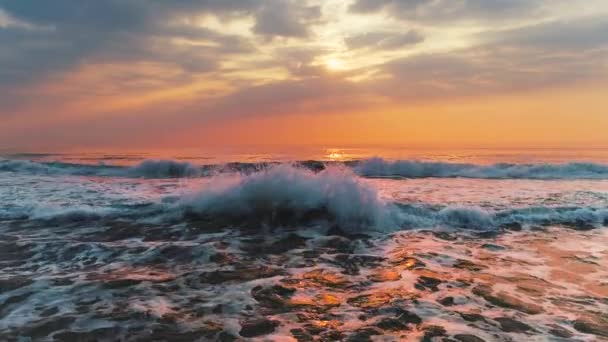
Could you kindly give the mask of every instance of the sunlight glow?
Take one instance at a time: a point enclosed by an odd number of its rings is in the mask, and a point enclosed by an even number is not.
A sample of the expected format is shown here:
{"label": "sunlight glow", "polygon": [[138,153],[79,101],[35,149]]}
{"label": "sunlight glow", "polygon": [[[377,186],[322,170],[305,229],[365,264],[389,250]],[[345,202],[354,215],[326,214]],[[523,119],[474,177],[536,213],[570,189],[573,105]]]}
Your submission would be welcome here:
{"label": "sunlight glow", "polygon": [[328,70],[333,71],[338,71],[345,70],[348,68],[347,67],[344,61],[340,59],[332,57],[330,57],[325,61],[325,65]]}

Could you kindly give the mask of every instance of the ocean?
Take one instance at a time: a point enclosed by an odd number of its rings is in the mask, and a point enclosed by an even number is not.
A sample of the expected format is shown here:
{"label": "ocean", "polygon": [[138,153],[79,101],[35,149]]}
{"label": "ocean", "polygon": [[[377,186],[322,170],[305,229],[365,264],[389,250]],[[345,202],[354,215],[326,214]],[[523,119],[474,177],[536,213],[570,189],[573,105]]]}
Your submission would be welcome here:
{"label": "ocean", "polygon": [[421,149],[398,147],[327,148],[306,147],[162,151],[29,153],[5,151],[0,154],[0,340],[13,341],[234,341],[238,340],[289,341],[608,341],[608,149]]}

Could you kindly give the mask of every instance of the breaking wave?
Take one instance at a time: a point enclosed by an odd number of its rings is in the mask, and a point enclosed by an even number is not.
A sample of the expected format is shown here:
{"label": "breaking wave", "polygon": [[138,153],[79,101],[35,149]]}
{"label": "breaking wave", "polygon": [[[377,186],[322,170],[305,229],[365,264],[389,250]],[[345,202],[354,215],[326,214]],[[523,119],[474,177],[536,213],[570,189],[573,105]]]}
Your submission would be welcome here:
{"label": "breaking wave", "polygon": [[127,208],[82,206],[70,207],[36,206],[25,208],[0,209],[0,221],[15,221],[30,222],[36,226],[38,222],[54,225],[91,224],[117,221],[156,225],[195,224],[202,222],[218,229],[233,228],[261,229],[265,227],[303,227],[318,226],[322,228],[337,227],[348,233],[383,232],[388,233],[400,230],[421,229],[437,229],[485,231],[517,230],[548,226],[562,226],[570,228],[585,230],[608,226],[608,209],[588,207],[528,207],[496,211],[490,211],[475,207],[424,205],[386,202],[380,199],[373,189],[334,174],[317,176],[303,181],[298,177],[295,186],[285,187],[286,182],[294,181],[293,174],[302,171],[278,171],[274,169],[238,181],[230,180],[197,193],[162,203],[155,203]]}
{"label": "breaking wave", "polygon": [[499,211],[488,211],[480,208],[453,206],[441,207],[426,205],[418,205],[398,204],[400,211],[401,229],[414,228],[428,228],[439,227],[478,230],[494,230],[506,228],[511,229],[515,227],[519,229],[536,226],[565,226],[580,229],[587,229],[598,228],[608,225],[608,209],[587,207],[532,207],[511,209]]}
{"label": "breaking wave", "polygon": [[[550,226],[562,226],[570,228],[585,230],[608,226],[608,210],[588,207],[531,207],[492,212],[473,207],[446,206],[448,207],[387,203],[366,196],[353,198],[351,207],[345,200],[337,200],[329,196],[319,196],[312,191],[309,200],[297,201],[286,200],[291,195],[279,196],[282,198],[269,198],[256,191],[249,192],[235,202],[223,202],[234,198],[241,191],[229,186],[226,192],[205,191],[182,199],[172,206],[153,205],[135,210],[120,210],[113,208],[96,208],[92,207],[60,208],[44,207],[18,211],[10,211],[0,210],[0,221],[14,221],[18,220],[56,224],[74,224],[119,221],[128,221],[152,224],[175,223],[176,219],[182,222],[197,221],[201,220],[218,225],[217,228],[238,227],[260,228],[264,226],[276,227],[287,226],[300,226],[318,222],[323,227],[330,228],[335,226],[349,233],[372,232],[392,232],[400,230],[423,229],[439,229],[485,231],[516,230]],[[255,202],[254,198],[265,198],[267,202]],[[371,200],[372,207],[365,205]]]}
{"label": "breaking wave", "polygon": [[[202,190],[184,195],[164,197],[162,201],[130,206],[124,204],[81,203],[83,205],[47,206],[34,202],[20,203],[10,200],[0,206],[0,220],[33,220],[62,222],[66,223],[118,219],[137,220],[153,218],[159,223],[178,220],[207,220],[222,225],[278,226],[285,225],[294,226],[316,222],[325,222],[348,231],[392,231],[403,229],[446,227],[458,229],[493,230],[509,226],[564,225],[582,228],[600,227],[608,224],[608,209],[592,207],[532,207],[495,211],[470,207],[390,202],[381,198],[372,183],[363,180],[357,175],[392,175],[399,172],[414,177],[440,175],[444,177],[460,175],[494,177],[523,177],[526,169],[526,177],[547,178],[559,176],[599,178],[602,174],[603,166],[582,164],[551,165],[543,167],[505,165],[479,166],[460,164],[402,162],[387,162],[381,159],[373,159],[350,166],[334,165],[313,168],[308,165],[268,165],[255,169],[246,164],[246,171],[236,172],[245,166],[233,165],[230,171],[215,173]],[[17,160],[0,160],[0,171],[25,172],[41,174],[86,175],[142,178],[196,177],[209,174],[211,170],[188,163],[165,160],[146,160],[133,167],[96,166],[59,163],[39,163]]]}
{"label": "breaking wave", "polygon": [[[98,205],[88,203],[51,206],[32,201],[20,203],[9,201],[0,206],[0,220],[26,220],[51,221],[64,223],[120,219],[133,220],[149,220],[161,224],[192,220],[205,221],[222,226],[297,226],[320,222],[338,226],[346,231],[381,231],[385,232],[408,229],[444,227],[458,229],[483,230],[494,230],[512,226],[563,225],[579,228],[592,228],[608,225],[608,209],[595,207],[528,207],[503,210],[485,210],[480,208],[460,206],[450,206],[388,201],[382,198],[372,183],[364,181],[350,168],[338,165],[330,166],[320,171],[314,171],[309,168],[289,165],[270,166],[248,173],[216,173],[200,191],[164,197],[158,200],[134,203],[112,201]],[[202,170],[187,163],[178,163],[170,161],[145,161],[138,165],[128,168],[105,168],[104,172],[137,177],[190,177],[202,175]],[[41,163],[23,162],[18,166],[39,170]],[[72,172],[73,168],[62,165],[60,169]],[[2,163],[4,170],[15,163]],[[50,171],[57,166],[46,165]]]}
{"label": "breaking wave", "polygon": [[513,164],[503,163],[486,166],[482,165],[438,162],[402,161],[388,161],[381,158],[373,158],[356,163],[353,167],[357,174],[366,177],[391,177],[424,178],[434,177],[439,178],[451,178],[455,177],[472,178],[503,179],[608,179],[608,165],[592,163],[542,164]]}
{"label": "breaking wave", "polygon": [[596,228],[608,224],[608,209],[588,207],[532,207],[495,211],[490,211],[475,207],[445,206],[388,202],[380,198],[375,188],[361,181],[347,168],[330,167],[318,173],[297,167],[281,165],[247,175],[216,176],[207,188],[178,200],[178,205],[187,217],[207,218],[229,218],[235,222],[258,225],[262,223],[277,224],[301,224],[321,219],[337,225],[347,231],[371,230],[388,232],[403,229],[432,228],[439,227],[485,231],[517,226],[522,228],[531,226],[560,225],[578,228]]}
{"label": "breaking wave", "polygon": [[206,189],[182,199],[179,203],[188,215],[201,216],[218,216],[231,218],[246,222],[300,222],[314,220],[319,218],[331,220],[346,230],[357,230],[362,228],[387,230],[394,229],[398,226],[393,205],[382,201],[374,188],[361,182],[348,168],[331,167],[317,173],[309,170],[286,165],[280,165],[247,175],[218,176]]}

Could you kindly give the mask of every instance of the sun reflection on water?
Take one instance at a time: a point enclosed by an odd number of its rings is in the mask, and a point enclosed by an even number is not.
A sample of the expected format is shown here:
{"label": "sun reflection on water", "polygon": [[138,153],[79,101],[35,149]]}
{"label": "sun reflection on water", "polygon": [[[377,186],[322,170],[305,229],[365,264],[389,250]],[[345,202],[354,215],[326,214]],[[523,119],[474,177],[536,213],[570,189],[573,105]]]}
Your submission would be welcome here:
{"label": "sun reflection on water", "polygon": [[338,149],[328,149],[327,148],[325,157],[330,160],[333,161],[344,161],[348,159],[347,156],[342,150]]}

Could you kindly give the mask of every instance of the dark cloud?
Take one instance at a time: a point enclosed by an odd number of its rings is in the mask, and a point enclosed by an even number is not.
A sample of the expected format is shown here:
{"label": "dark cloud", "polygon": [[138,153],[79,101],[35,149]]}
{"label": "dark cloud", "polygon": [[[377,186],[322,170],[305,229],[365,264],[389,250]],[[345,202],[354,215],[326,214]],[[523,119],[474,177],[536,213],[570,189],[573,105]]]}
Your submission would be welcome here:
{"label": "dark cloud", "polygon": [[380,32],[372,32],[354,36],[347,37],[345,40],[346,45],[351,49],[359,49],[364,48],[388,50],[404,48],[403,47],[420,43],[424,41],[424,36],[419,32],[415,30],[411,30],[404,33]]}
{"label": "dark cloud", "polygon": [[543,1],[535,0],[425,0],[356,0],[350,7],[351,12],[364,14],[383,11],[390,15],[398,18],[425,21],[484,20],[508,20],[521,15],[528,15],[539,10]]}
{"label": "dark cloud", "polygon": [[[182,72],[171,78],[162,78],[125,69],[124,74],[112,73],[106,76],[105,84],[87,84],[87,96],[116,95],[136,84],[170,88],[188,83],[200,75],[220,70],[222,60],[234,54],[252,53],[257,49],[246,38],[188,24],[190,20],[208,12],[220,16],[247,15],[259,7],[260,0],[209,0],[203,1],[185,0],[175,1],[153,0],[59,0],[49,1],[21,0],[0,0],[0,10],[24,25],[0,25],[0,115],[5,118],[13,116],[36,103],[54,103],[59,99],[68,103],[78,97],[85,90],[73,89],[63,98],[56,94],[48,94],[40,91],[37,85],[62,81],[62,76],[86,66],[113,63],[124,65],[139,63],[162,64],[172,69],[181,68]],[[184,40],[202,44],[175,44],[176,39]],[[109,88],[115,94],[108,94]]]}
{"label": "dark cloud", "polygon": [[[226,55],[251,53],[256,50],[255,46],[245,38],[191,25],[192,20],[204,14],[212,14],[227,20],[236,16],[251,16],[256,19],[255,32],[267,36],[305,36],[308,31],[308,24],[320,16],[320,8],[309,7],[300,2],[287,2],[278,0],[183,0],[175,1],[153,0],[68,0],[38,1],[34,0],[0,0],[0,8],[14,18],[30,26],[10,26],[0,27],[0,43],[3,47],[0,53],[0,87],[13,87],[73,69],[85,63],[106,62],[128,62],[143,61],[165,63],[179,66],[190,72],[201,73],[216,70]],[[207,44],[174,44],[175,37],[196,42],[207,42]]]}
{"label": "dark cloud", "polygon": [[309,46],[307,47],[287,47],[279,48],[274,51],[272,65],[276,66],[278,64],[283,66],[290,74],[295,79],[299,79],[321,77],[327,76],[328,72],[323,66],[317,65],[314,64],[315,58],[331,51],[325,47],[313,46]]}
{"label": "dark cloud", "polygon": [[253,29],[254,32],[261,35],[275,37],[294,37],[303,38],[308,36],[311,24],[317,22],[321,17],[321,10],[320,6],[308,6],[301,2],[288,2],[284,0],[270,0],[264,2],[255,15],[256,23]]}
{"label": "dark cloud", "polygon": [[12,27],[0,27],[0,43],[3,47],[0,51],[0,64],[4,67],[0,68],[0,84],[16,85],[14,83],[36,77],[49,71],[56,70],[61,70],[71,65],[83,56],[83,51],[96,50],[96,44],[85,37],[76,34],[70,38],[64,38],[57,36],[55,32],[49,29],[39,30],[28,30]]}
{"label": "dark cloud", "polygon": [[175,1],[157,0],[57,0],[50,1],[23,0],[0,0],[0,7],[13,16],[31,23],[61,27],[75,27],[87,30],[118,31],[123,30],[140,30],[157,24],[158,19],[163,19],[174,16],[192,16],[204,13],[215,13],[222,14],[251,12],[259,6],[260,0],[179,0]]}
{"label": "dark cloud", "polygon": [[[89,65],[113,63],[127,65],[142,62],[160,64],[181,68],[183,72],[180,79],[164,84],[168,86],[187,83],[198,75],[219,70],[220,66],[218,58],[228,54],[252,52],[254,48],[239,38],[215,33],[210,31],[199,30],[197,39],[205,39],[217,43],[212,46],[176,45],[171,42],[173,34],[169,29],[161,33],[144,35],[128,32],[121,32],[110,34],[106,32],[87,33],[75,31],[69,35],[59,34],[52,29],[27,30],[11,27],[0,28],[0,45],[11,48],[0,49],[0,82],[1,98],[20,89],[35,96],[35,86],[41,82],[60,80],[65,73]],[[20,97],[16,99],[2,99],[2,109],[33,101],[28,97]],[[107,79],[115,88],[126,87],[135,80],[112,75],[112,79]],[[101,96],[104,92],[105,84],[93,85],[92,93],[96,88]],[[141,76],[149,79],[150,75]],[[137,77],[137,73],[130,76]]]}

